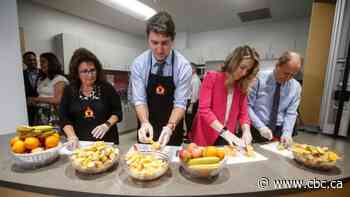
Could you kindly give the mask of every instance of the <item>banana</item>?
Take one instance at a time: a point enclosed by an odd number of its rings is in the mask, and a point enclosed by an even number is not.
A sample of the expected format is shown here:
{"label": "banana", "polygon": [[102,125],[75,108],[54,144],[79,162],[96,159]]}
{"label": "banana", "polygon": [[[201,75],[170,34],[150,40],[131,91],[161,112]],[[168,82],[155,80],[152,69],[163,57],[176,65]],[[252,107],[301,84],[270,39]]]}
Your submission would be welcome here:
{"label": "banana", "polygon": [[16,131],[20,133],[25,133],[30,132],[34,129],[32,127],[24,125],[21,125],[16,127]]}
{"label": "banana", "polygon": [[213,156],[209,156],[211,157],[202,157],[198,158],[190,159],[187,164],[191,166],[192,165],[208,164],[216,164],[220,162],[220,158]]}
{"label": "banana", "polygon": [[54,130],[50,130],[48,131],[42,132],[40,136],[44,138],[45,138],[55,133],[55,131]]}
{"label": "banana", "polygon": [[37,125],[39,126],[34,126],[32,127],[34,130],[47,131],[53,130],[53,126],[49,125]]}
{"label": "banana", "polygon": [[219,168],[220,164],[216,163],[217,164],[205,164],[195,165],[191,165],[190,164],[189,169],[194,170],[214,170]]}

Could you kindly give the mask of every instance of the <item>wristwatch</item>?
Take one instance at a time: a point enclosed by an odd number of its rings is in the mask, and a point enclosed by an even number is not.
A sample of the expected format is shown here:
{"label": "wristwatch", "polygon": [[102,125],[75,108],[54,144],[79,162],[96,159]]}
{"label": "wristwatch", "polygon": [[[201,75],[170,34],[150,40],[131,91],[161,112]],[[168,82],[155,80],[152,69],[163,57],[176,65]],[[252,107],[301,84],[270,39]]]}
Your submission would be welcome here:
{"label": "wristwatch", "polygon": [[227,131],[227,127],[225,125],[219,132],[220,137],[221,136]]}
{"label": "wristwatch", "polygon": [[110,128],[112,124],[107,120],[104,124],[106,124],[108,128]]}

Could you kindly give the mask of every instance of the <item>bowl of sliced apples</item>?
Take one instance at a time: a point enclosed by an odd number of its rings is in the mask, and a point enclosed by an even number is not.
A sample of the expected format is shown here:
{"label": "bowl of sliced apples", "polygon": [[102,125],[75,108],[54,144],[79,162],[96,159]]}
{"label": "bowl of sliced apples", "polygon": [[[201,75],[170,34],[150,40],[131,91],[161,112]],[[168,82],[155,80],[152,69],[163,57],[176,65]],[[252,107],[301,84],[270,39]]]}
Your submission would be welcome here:
{"label": "bowl of sliced apples", "polygon": [[159,178],[163,175],[165,174],[169,167],[169,158],[167,154],[157,151],[142,151],[136,150],[138,151],[132,151],[125,155],[124,162],[125,160],[125,169],[129,176],[136,180],[145,181],[153,180]]}
{"label": "bowl of sliced apples", "polygon": [[109,169],[118,162],[119,158],[119,150],[117,147],[109,145],[102,141],[98,141],[91,145],[81,148],[75,150],[70,157],[73,168],[82,173],[93,174],[101,173]]}
{"label": "bowl of sliced apples", "polygon": [[333,151],[329,150],[329,148],[327,147],[314,146],[305,144],[293,144],[292,149],[293,155],[295,160],[300,163],[307,167],[313,168],[321,170],[329,170],[335,167],[336,165],[337,160],[341,159],[341,158],[338,154]]}

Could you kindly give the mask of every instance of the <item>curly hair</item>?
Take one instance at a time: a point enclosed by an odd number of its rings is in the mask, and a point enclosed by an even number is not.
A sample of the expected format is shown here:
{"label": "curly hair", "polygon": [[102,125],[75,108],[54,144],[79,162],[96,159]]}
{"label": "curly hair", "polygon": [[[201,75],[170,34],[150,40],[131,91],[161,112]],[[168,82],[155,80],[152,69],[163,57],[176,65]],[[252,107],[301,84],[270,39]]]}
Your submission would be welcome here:
{"label": "curly hair", "polygon": [[81,85],[81,81],[79,75],[79,68],[80,64],[84,62],[87,63],[92,63],[95,65],[96,71],[96,79],[95,83],[105,82],[105,77],[102,69],[102,65],[96,56],[90,51],[84,48],[79,48],[74,52],[72,57],[70,61],[70,67],[69,78],[71,83],[75,88],[79,89]]}
{"label": "curly hair", "polygon": [[48,72],[49,73],[45,74],[41,72],[42,75],[41,80],[45,79],[46,77],[50,79],[51,80],[57,75],[63,75],[62,65],[60,63],[56,55],[52,53],[48,52],[46,53],[42,53],[40,56],[40,58],[45,58],[48,62]]}
{"label": "curly hair", "polygon": [[147,36],[152,32],[165,34],[167,36],[171,37],[172,40],[176,39],[175,38],[176,33],[175,30],[175,25],[171,16],[169,13],[162,11],[164,12],[160,12],[150,18],[147,22],[146,30]]}
{"label": "curly hair", "polygon": [[[248,93],[253,82],[259,70],[259,67],[260,57],[256,50],[246,45],[242,46],[240,46],[235,49],[234,50],[234,51],[227,56],[224,62],[224,66],[223,66],[221,71],[223,72],[227,72],[228,74],[228,78],[225,82],[226,87],[229,88],[236,84],[240,87],[245,94],[249,94]],[[234,80],[233,75],[233,74],[237,69],[240,63],[244,58],[248,58],[253,59],[254,63],[253,67],[249,70],[247,74],[237,81]]]}

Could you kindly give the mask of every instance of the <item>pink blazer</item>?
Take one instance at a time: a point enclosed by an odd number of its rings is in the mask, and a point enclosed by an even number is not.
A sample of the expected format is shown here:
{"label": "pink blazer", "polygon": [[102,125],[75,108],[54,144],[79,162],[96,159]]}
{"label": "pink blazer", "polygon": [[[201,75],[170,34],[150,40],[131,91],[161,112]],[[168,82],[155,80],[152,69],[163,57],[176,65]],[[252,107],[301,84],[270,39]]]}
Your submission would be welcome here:
{"label": "pink blazer", "polygon": [[[225,117],[227,101],[227,96],[228,92],[225,83],[227,76],[222,72],[213,71],[209,71],[205,76],[201,86],[199,98],[199,107],[192,126],[192,131],[189,132],[189,138],[195,143],[201,146],[208,146],[214,144],[218,136],[218,132],[209,126],[214,120],[218,120],[223,125]],[[231,109],[228,118],[226,127],[233,133],[236,131],[237,119],[241,125],[245,123],[250,125],[250,120],[248,116],[248,102],[247,95],[243,93],[239,87],[235,86],[234,89],[234,96],[233,94]]]}

